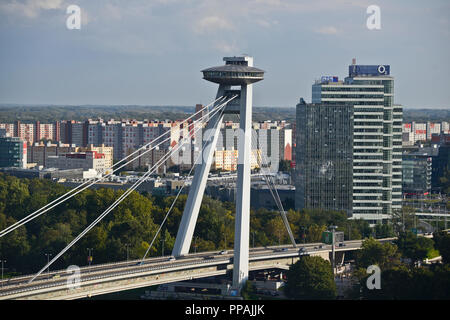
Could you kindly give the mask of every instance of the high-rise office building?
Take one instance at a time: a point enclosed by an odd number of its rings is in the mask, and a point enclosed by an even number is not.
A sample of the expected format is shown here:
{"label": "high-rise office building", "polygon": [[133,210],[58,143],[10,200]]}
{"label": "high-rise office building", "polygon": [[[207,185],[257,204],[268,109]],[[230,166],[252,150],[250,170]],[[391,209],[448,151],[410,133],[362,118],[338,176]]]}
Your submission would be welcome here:
{"label": "high-rise office building", "polygon": [[8,167],[27,168],[27,142],[17,137],[4,137],[0,139],[0,167]]}
{"label": "high-rise office building", "polygon": [[345,211],[348,215],[352,215],[352,193],[353,143],[352,139],[353,131],[353,106],[344,104],[337,105],[313,104],[306,104],[302,98],[297,106],[297,122],[296,177],[296,207],[300,209],[311,208]]}
{"label": "high-rise office building", "polygon": [[402,161],[402,171],[403,177],[402,186],[403,192],[406,197],[427,195],[431,193],[432,183],[431,184],[432,176],[433,158],[437,156],[439,152],[439,150],[436,145],[433,147],[423,148],[413,151],[404,153]]}
{"label": "high-rise office building", "polygon": [[[336,175],[344,182],[349,181],[353,186],[347,191],[351,192],[351,203],[344,209],[345,203],[341,197],[341,203],[334,208],[347,211],[353,219],[364,219],[374,223],[390,218],[394,210],[401,210],[402,188],[402,107],[393,104],[394,80],[390,75],[390,65],[360,65],[352,64],[349,68],[349,76],[343,81],[335,77],[323,77],[312,86],[312,105],[308,107],[297,105],[296,179],[298,188],[296,196],[296,207],[301,208],[313,205],[307,202],[310,197],[316,197],[314,206],[330,208],[331,201],[340,201],[340,188],[348,188],[348,185],[329,189],[332,195],[321,196],[323,184],[319,183],[311,175],[310,185],[302,186],[303,176],[315,170],[326,173],[333,179],[332,174]],[[335,139],[330,133],[336,125],[348,131],[349,127],[339,122],[348,120],[334,115],[335,112],[339,114],[339,110],[346,113],[352,129],[348,136]],[[352,160],[351,171],[344,163],[340,169],[333,168],[335,161],[346,158],[339,153],[349,154],[350,142],[352,151]],[[325,161],[323,170],[319,169],[313,159]],[[309,131],[308,138],[314,141],[310,142],[302,140]],[[313,144],[309,149],[301,145],[306,143]],[[311,114],[301,115],[303,109]],[[310,120],[322,115],[324,119]],[[348,140],[344,144],[340,139]],[[352,110],[350,117],[348,109]],[[310,163],[304,159],[311,159]]]}
{"label": "high-rise office building", "polygon": [[450,170],[450,139],[446,140],[447,141],[442,141],[439,147],[437,156],[433,157],[432,164],[432,179],[431,177],[432,191],[434,193],[446,193],[445,189],[442,189],[443,185],[441,178],[445,176],[445,172]]}

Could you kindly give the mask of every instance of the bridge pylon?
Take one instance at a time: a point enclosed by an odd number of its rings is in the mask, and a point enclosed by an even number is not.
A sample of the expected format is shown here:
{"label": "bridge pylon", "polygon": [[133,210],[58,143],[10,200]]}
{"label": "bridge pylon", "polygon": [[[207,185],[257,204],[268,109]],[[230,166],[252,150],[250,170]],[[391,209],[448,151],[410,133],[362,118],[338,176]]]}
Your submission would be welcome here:
{"label": "bridge pylon", "polygon": [[247,56],[240,57],[224,57],[225,65],[202,70],[204,79],[219,84],[217,97],[236,98],[226,105],[223,111],[217,113],[209,120],[204,134],[209,136],[203,143],[201,156],[195,165],[195,173],[184,210],[174,246],[172,255],[176,257],[188,255],[209,172],[217,142],[224,114],[231,113],[240,115],[240,130],[238,140],[238,153],[236,206],[233,277],[233,288],[239,291],[248,279],[249,251],[250,206],[251,162],[252,104],[253,83],[263,80],[264,74],[263,70],[253,67],[253,57]]}

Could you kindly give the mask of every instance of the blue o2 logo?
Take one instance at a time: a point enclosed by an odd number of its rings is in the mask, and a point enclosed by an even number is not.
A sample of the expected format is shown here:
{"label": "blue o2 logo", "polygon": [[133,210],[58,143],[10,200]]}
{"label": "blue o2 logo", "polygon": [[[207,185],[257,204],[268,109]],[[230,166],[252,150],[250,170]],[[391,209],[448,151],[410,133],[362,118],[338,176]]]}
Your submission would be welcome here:
{"label": "blue o2 logo", "polygon": [[386,69],[384,65],[379,65],[378,68],[378,73],[383,74],[385,74],[386,73]]}

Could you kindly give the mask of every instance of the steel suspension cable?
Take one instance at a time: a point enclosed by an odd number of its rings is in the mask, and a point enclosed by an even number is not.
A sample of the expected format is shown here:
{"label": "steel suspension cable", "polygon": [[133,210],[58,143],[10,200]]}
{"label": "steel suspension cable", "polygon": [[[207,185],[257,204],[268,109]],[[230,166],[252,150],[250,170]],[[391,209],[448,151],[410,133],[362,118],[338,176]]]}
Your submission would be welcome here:
{"label": "steel suspension cable", "polygon": [[[179,190],[166,215],[165,216],[158,229],[150,244],[143,257],[141,263],[144,262],[145,259],[152,246],[163,226],[168,217],[172,210],[176,202],[187,182],[197,162],[200,158],[202,156],[202,152],[199,152],[199,154],[196,159],[185,180],[183,184]],[[217,126],[218,122],[221,119],[218,116],[215,126]],[[212,134],[212,130],[207,140],[207,141],[211,138]]]}
{"label": "steel suspension cable", "polygon": [[[110,212],[119,204],[133,191],[141,184],[144,182],[147,177],[157,170],[162,163],[163,163],[177,151],[180,149],[183,144],[180,143],[166,155],[161,159],[150,169],[123,194],[107,209],[98,217],[82,232],[73,240],[62,250],[35,275],[29,282],[30,284],[37,277],[46,269],[51,265],[80,239],[88,232]],[[221,105],[221,108],[215,108],[215,111],[210,113],[214,114],[221,110],[226,104],[234,98],[232,98],[225,103]],[[194,125],[194,133],[188,136],[193,136],[200,128],[195,129]]]}
{"label": "steel suspension cable", "polygon": [[[296,243],[291,229],[283,206],[279,195],[275,186],[273,182],[270,178],[268,174],[266,174],[263,165],[263,161],[261,155],[264,156],[264,162],[269,163],[266,158],[264,153],[260,152],[259,155],[259,159],[261,166],[261,170],[264,179],[273,198],[280,212],[281,217],[285,226],[287,232],[295,249]],[[252,135],[252,142],[254,142],[257,148],[257,141],[252,132],[251,137]],[[240,119],[239,115],[236,116]]]}
{"label": "steel suspension cable", "polygon": [[[0,232],[0,238],[45,213],[83,191],[100,181],[102,181],[111,176],[115,172],[126,166],[159,146],[170,139],[170,135],[169,137],[155,145],[145,151],[114,170],[110,173],[100,178],[94,179],[90,179],[84,183],[79,185],[65,194],[54,200],[45,206],[6,228]],[[170,132],[171,131],[167,131],[161,135],[137,150],[111,167],[112,168],[127,159],[134,154],[139,151],[147,147],[154,142]],[[222,105],[222,103],[207,113],[193,123],[200,121],[209,116],[209,113]],[[190,117],[179,123],[179,126],[209,106],[208,106],[199,111],[192,115]],[[222,100],[224,98],[222,96],[214,101]],[[68,196],[64,199],[61,199],[66,196]],[[80,189],[83,185],[84,187]],[[77,191],[74,193],[72,192]]]}

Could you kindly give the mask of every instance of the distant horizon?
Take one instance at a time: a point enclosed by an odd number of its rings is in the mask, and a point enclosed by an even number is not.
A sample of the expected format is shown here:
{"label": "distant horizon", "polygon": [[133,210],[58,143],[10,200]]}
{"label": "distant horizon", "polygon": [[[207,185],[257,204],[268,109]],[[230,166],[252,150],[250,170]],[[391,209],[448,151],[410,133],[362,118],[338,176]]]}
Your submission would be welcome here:
{"label": "distant horizon", "polygon": [[[16,106],[27,107],[73,107],[77,106],[82,107],[134,107],[132,106],[141,107],[159,107],[182,108],[195,108],[195,104],[193,105],[178,105],[166,104],[168,105],[160,104],[154,104],[150,105],[140,104],[59,104],[55,103],[47,104],[33,104],[11,103],[0,103],[0,107],[12,107]],[[449,110],[450,112],[450,107],[415,107],[407,106],[400,104],[395,105],[401,105],[404,109],[427,110]],[[292,106],[273,106],[263,105],[265,106],[257,105],[253,105],[254,108],[278,108],[295,109],[296,105]]]}

